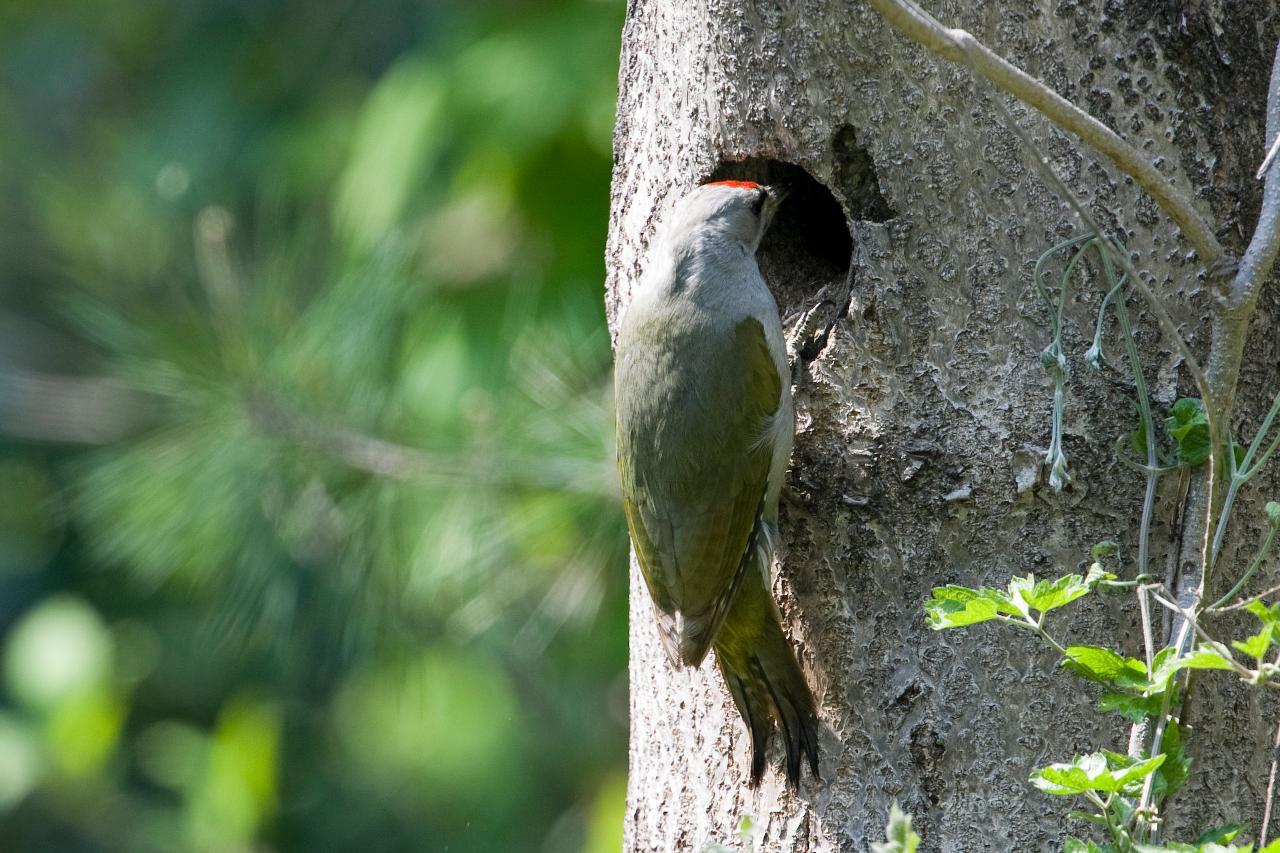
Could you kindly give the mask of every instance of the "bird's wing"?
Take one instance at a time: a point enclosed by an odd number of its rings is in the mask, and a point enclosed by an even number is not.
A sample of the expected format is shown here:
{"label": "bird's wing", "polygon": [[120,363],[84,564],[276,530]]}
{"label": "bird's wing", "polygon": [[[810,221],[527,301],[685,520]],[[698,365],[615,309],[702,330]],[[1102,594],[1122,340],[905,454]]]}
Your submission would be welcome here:
{"label": "bird's wing", "polygon": [[761,514],[773,453],[775,419],[781,405],[782,380],[760,321],[749,317],[738,324],[731,342],[722,352],[700,351],[696,357],[682,357],[679,343],[650,369],[619,377],[620,383],[645,382],[645,389],[620,387],[618,436],[625,511],[636,552],[654,603],[664,647],[673,661],[695,665],[703,659],[725,616],[761,531]]}

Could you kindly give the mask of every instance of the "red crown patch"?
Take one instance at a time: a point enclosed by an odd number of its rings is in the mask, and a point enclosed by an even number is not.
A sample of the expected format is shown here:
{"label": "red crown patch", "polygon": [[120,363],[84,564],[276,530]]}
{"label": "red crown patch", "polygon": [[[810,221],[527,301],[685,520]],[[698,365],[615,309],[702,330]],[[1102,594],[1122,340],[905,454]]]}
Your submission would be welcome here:
{"label": "red crown patch", "polygon": [[708,183],[704,186],[723,186],[744,189],[757,189],[760,185],[754,181],[734,180],[726,180]]}

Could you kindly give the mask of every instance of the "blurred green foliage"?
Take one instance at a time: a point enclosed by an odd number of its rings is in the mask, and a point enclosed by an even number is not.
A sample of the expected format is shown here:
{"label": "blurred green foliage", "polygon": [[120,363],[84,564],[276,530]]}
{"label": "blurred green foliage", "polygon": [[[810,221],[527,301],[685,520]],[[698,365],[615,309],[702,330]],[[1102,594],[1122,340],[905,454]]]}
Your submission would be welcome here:
{"label": "blurred green foliage", "polygon": [[0,851],[602,851],[619,849],[625,784],[625,530],[614,502],[607,335],[600,298],[621,3],[596,0],[455,3],[258,0],[5,0],[0,18]]}

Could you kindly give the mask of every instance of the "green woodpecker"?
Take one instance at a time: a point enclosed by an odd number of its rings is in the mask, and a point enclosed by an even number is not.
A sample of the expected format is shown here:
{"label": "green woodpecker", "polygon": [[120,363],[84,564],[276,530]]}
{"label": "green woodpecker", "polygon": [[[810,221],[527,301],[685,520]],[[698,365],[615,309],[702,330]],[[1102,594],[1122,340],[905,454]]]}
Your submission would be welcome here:
{"label": "green woodpecker", "polygon": [[621,321],[616,354],[617,443],[625,512],[634,548],[652,601],[662,644],[673,665],[699,666],[710,647],[752,741],[751,785],[758,785],[764,770],[767,743],[777,720],[785,740],[787,780],[797,788],[804,757],[818,775],[816,705],[781,626],[780,613],[770,591],[770,571],[777,534],[778,506],[795,430],[789,364],[777,306],[759,271],[755,252],[783,195],[777,188],[744,181],[723,181],[698,187],[681,200],[664,223],[639,286]]}

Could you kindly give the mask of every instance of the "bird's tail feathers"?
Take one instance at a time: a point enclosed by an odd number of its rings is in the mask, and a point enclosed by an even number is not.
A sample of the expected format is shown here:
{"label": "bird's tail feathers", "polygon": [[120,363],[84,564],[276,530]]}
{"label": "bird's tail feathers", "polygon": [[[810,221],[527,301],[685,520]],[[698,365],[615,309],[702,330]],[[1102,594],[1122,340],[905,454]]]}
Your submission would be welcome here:
{"label": "bird's tail feathers", "polygon": [[798,789],[802,764],[807,762],[814,777],[818,777],[818,722],[815,702],[793,651],[782,630],[778,610],[757,572],[751,572],[758,577],[746,581],[715,642],[717,662],[737,708],[750,733],[752,745],[751,785],[758,785],[764,772],[767,746],[776,721],[781,729],[784,741],[787,780],[791,787]]}

